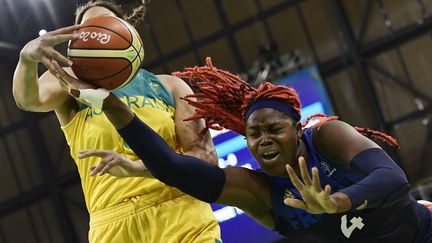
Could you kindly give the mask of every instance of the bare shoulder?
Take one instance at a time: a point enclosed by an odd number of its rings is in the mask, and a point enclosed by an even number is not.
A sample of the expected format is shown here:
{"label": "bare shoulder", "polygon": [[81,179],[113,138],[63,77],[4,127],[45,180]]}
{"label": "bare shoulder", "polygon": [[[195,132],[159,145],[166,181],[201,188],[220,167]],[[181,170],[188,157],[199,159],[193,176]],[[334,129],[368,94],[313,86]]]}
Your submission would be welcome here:
{"label": "bare shoulder", "polygon": [[354,128],[346,122],[338,120],[333,120],[331,121],[325,122],[325,123],[321,125],[314,128],[314,136],[319,137],[326,137],[333,134],[334,136],[334,132],[337,131],[343,130],[344,131],[350,130],[354,130]]}
{"label": "bare shoulder", "polygon": [[374,147],[378,147],[378,145],[358,132],[354,127],[347,123],[339,120],[333,120],[325,123],[318,127],[314,128],[313,139],[313,143],[320,153],[331,160],[343,163],[349,163],[354,155],[363,150]]}
{"label": "bare shoulder", "polygon": [[189,90],[190,89],[188,85],[187,85],[185,81],[177,77],[171,75],[165,74],[159,74],[155,76],[159,78],[159,79],[165,86],[167,88],[173,93],[175,93],[179,91]]}

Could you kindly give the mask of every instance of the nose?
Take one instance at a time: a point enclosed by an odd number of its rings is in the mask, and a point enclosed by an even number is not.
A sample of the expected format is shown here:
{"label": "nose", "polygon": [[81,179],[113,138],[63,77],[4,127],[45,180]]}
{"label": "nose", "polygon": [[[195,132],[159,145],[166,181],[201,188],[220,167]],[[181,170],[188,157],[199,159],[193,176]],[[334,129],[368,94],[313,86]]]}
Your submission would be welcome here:
{"label": "nose", "polygon": [[263,134],[263,135],[259,144],[261,146],[265,146],[263,147],[271,145],[273,142],[267,134]]}

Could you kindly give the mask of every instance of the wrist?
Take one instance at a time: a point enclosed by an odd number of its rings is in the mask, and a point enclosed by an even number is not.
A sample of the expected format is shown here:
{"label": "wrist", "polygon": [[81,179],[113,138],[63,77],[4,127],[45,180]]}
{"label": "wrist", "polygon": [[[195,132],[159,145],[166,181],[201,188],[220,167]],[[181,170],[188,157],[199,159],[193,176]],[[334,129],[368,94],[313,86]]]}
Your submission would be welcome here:
{"label": "wrist", "polygon": [[333,201],[334,200],[337,205],[337,211],[334,213],[342,213],[351,210],[352,206],[352,202],[349,196],[346,194],[342,192],[337,192],[332,194],[331,193],[330,197]]}
{"label": "wrist", "polygon": [[24,51],[22,50],[20,53],[19,58],[19,62],[20,60],[21,64],[28,65],[36,65],[39,63],[34,61],[33,61],[31,57]]}
{"label": "wrist", "polygon": [[131,161],[133,165],[134,168],[132,174],[133,177],[148,177],[148,172],[143,162],[139,160],[140,161]]}

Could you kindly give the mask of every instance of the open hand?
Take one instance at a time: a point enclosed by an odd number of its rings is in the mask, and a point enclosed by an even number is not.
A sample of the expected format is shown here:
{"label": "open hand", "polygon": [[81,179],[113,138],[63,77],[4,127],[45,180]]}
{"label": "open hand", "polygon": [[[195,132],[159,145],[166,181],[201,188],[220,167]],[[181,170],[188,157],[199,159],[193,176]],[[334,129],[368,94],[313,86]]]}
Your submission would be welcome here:
{"label": "open hand", "polygon": [[338,210],[338,205],[335,199],[330,196],[331,192],[331,188],[330,185],[326,185],[324,189],[322,189],[318,172],[318,170],[316,167],[312,168],[312,178],[310,177],[306,163],[304,157],[300,156],[298,160],[300,168],[301,176],[302,180],[300,180],[294,170],[290,165],[286,165],[287,172],[293,184],[302,196],[303,200],[298,199],[294,199],[288,198],[284,199],[284,203],[289,206],[302,209],[307,211],[312,214],[329,213],[336,213]]}
{"label": "open hand", "polygon": [[108,90],[99,88],[99,89],[94,85],[82,81],[76,78],[68,73],[59,65],[57,61],[53,60],[52,59],[52,63],[55,69],[57,74],[56,74],[58,79],[63,86],[68,89],[69,94],[75,98],[79,101],[89,106],[94,108],[101,109],[103,105],[105,98],[111,93]]}
{"label": "open hand", "polygon": [[66,27],[51,31],[27,43],[21,51],[20,56],[23,61],[28,62],[32,62],[37,63],[41,62],[53,75],[56,75],[55,67],[53,65],[51,61],[52,60],[72,66],[72,62],[53,48],[59,44],[74,39],[74,32],[81,26],[77,25],[72,26]]}
{"label": "open hand", "polygon": [[98,157],[102,159],[99,164],[95,166],[90,167],[89,172],[90,176],[95,176],[99,174],[101,176],[107,173],[113,176],[120,177],[120,178],[127,177],[131,177],[148,176],[150,174],[145,166],[142,161],[133,161],[113,151],[109,150],[81,150],[78,155],[78,158],[81,159],[92,157]]}
{"label": "open hand", "polygon": [[97,89],[98,87],[94,85],[80,80],[70,74],[63,69],[56,60],[53,59],[50,61],[54,69],[56,74],[55,74],[58,79],[62,85],[68,89],[76,90],[83,89]]}

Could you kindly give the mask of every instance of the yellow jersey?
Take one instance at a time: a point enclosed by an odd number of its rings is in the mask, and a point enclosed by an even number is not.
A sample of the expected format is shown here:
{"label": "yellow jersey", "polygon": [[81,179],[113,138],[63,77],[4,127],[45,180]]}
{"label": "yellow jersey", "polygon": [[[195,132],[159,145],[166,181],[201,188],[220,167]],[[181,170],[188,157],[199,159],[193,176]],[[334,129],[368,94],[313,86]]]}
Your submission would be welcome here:
{"label": "yellow jersey", "polygon": [[[89,168],[98,164],[101,159],[97,157],[77,159],[78,152],[83,149],[112,150],[134,161],[139,159],[123,140],[101,110],[96,109],[81,105],[79,111],[71,121],[62,128],[69,146],[71,155],[75,161],[81,178],[81,182],[87,207],[90,214],[99,210],[116,205],[133,197],[144,195],[167,186],[156,179],[143,178],[141,177],[119,178],[108,175],[89,177]],[[137,116],[154,130],[177,152],[182,152],[176,137],[174,120],[175,106],[174,99],[155,75],[142,69],[131,82],[117,90],[111,92],[119,98],[130,107]]]}

